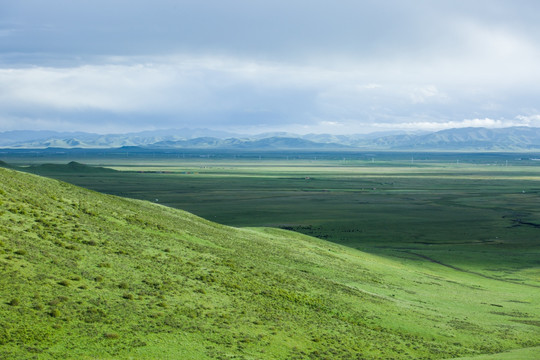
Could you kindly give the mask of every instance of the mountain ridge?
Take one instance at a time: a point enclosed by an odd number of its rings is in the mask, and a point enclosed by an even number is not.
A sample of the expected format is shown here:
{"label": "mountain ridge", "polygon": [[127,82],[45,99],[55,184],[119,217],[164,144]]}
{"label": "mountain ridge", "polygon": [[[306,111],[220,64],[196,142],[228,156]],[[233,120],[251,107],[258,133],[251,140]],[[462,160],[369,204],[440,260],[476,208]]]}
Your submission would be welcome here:
{"label": "mountain ridge", "polygon": [[74,148],[118,148],[125,147],[190,149],[284,150],[289,149],[336,150],[343,149],[376,150],[453,151],[540,151],[540,128],[530,127],[513,127],[492,129],[477,127],[449,129],[427,133],[413,133],[399,132],[343,135],[317,134],[267,133],[255,135],[242,135],[224,132],[218,132],[204,129],[159,130],[136,133],[103,135],[82,133],[25,132],[8,132],[0,133],[0,147],[13,149]]}

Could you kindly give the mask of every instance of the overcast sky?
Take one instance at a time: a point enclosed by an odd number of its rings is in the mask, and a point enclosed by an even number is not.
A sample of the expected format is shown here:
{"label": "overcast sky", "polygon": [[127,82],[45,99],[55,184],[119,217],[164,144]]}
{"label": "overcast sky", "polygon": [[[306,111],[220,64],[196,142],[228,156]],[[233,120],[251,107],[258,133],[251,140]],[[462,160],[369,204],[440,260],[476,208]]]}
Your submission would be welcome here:
{"label": "overcast sky", "polygon": [[20,129],[39,129],[104,133],[173,128],[208,128],[250,133],[280,131],[346,134],[394,130],[432,130],[469,126],[501,127],[520,125],[540,127],[540,1],[456,0],[383,0],[373,1],[351,0],[192,0],[0,0],[0,131]]}

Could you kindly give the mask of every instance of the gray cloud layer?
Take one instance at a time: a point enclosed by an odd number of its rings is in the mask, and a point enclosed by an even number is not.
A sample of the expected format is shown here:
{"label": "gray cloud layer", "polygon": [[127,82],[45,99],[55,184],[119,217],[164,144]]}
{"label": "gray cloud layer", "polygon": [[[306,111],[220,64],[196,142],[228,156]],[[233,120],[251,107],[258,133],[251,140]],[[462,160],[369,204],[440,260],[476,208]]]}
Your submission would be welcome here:
{"label": "gray cloud layer", "polygon": [[534,16],[540,12],[540,3],[533,1],[273,1],[58,1],[0,1],[0,131],[21,128],[59,128],[100,132],[172,127],[212,127],[255,131],[281,129],[304,132],[315,131],[341,132],[377,130],[391,128],[420,129],[468,126],[540,125],[537,100],[540,94],[540,26]]}

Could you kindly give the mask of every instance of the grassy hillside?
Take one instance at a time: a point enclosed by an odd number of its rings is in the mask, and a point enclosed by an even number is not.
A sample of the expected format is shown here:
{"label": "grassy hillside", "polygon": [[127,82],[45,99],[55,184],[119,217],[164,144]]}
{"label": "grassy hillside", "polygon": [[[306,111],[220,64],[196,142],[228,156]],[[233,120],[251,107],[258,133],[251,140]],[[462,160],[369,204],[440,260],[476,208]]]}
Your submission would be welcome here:
{"label": "grassy hillside", "polygon": [[540,324],[539,287],[492,279],[442,266],[428,261],[399,262],[291,232],[265,228],[237,229],[216,224],[181,211],[146,202],[107,196],[56,181],[0,168],[0,359],[122,358],[153,359],[181,358],[202,359],[300,359],[304,358],[351,359],[428,359],[461,357],[497,353],[514,349],[533,358],[539,355]]}
{"label": "grassy hillside", "polygon": [[[115,173],[116,171],[112,169],[95,166],[90,166],[74,161],[72,161],[66,164],[53,164],[49,163],[34,165],[24,168],[22,170],[33,173],[42,174],[44,175],[60,173],[75,174],[88,174],[111,173]],[[15,166],[11,168],[17,169]],[[9,165],[4,163],[5,165]]]}
{"label": "grassy hillside", "polygon": [[[170,160],[162,162],[126,161],[106,159],[117,171],[101,167],[85,166],[86,172],[71,171],[66,164],[47,165],[47,169],[54,167],[57,171],[43,171],[45,165],[22,166],[17,168],[52,177],[104,193],[152,201],[185,210],[219,223],[237,227],[279,227],[345,245],[370,253],[414,262],[427,260],[498,279],[540,286],[540,214],[538,210],[540,169],[534,161],[516,160],[507,167],[504,158],[494,156],[488,160],[470,154],[467,163],[428,161],[418,163],[355,161],[345,164],[340,160],[252,162],[239,160],[212,160],[202,167],[200,161],[184,160]],[[479,166],[475,161],[484,161]]]}

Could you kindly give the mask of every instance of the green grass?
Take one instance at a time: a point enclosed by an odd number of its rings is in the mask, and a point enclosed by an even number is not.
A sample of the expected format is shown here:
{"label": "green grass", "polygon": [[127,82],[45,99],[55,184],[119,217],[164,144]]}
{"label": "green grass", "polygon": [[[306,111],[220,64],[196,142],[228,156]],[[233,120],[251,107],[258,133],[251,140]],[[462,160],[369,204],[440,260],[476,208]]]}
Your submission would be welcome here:
{"label": "green grass", "polygon": [[540,349],[537,347],[533,348],[519,349],[501,353],[497,354],[486,355],[482,355],[470,357],[464,357],[455,360],[509,360],[532,359],[536,359],[540,353]]}
{"label": "green grass", "polygon": [[[403,162],[371,162],[331,160],[312,161],[300,160],[281,161],[211,160],[176,159],[171,161],[141,162],[135,160],[99,159],[120,172],[97,171],[75,172],[70,170],[42,173],[88,188],[111,194],[146,200],[185,210],[219,223],[238,227],[253,226],[268,226],[285,228],[389,258],[402,258],[410,262],[431,260],[461,269],[508,281],[540,285],[540,215],[537,204],[540,199],[540,167],[532,165],[493,166],[489,163],[475,165],[472,156],[469,163],[453,163],[429,162],[411,164]],[[27,170],[41,171],[38,165]]]}
{"label": "green grass", "polygon": [[[354,248],[275,228],[234,228],[216,224],[182,211],[152,203],[103,195],[60,182],[0,168],[0,358],[13,359],[25,358],[150,359],[160,358],[225,359],[393,358],[400,359],[441,359],[499,353],[519,349],[531,359],[538,355],[540,321],[539,288],[535,286],[538,267],[526,265],[513,273],[517,280],[506,278],[498,269],[486,276],[483,268],[473,269],[470,260],[460,270],[432,262],[411,253],[434,256],[426,247],[405,250],[400,257],[362,252]],[[261,189],[273,182],[263,175]],[[103,180],[113,182],[109,173]]]}

